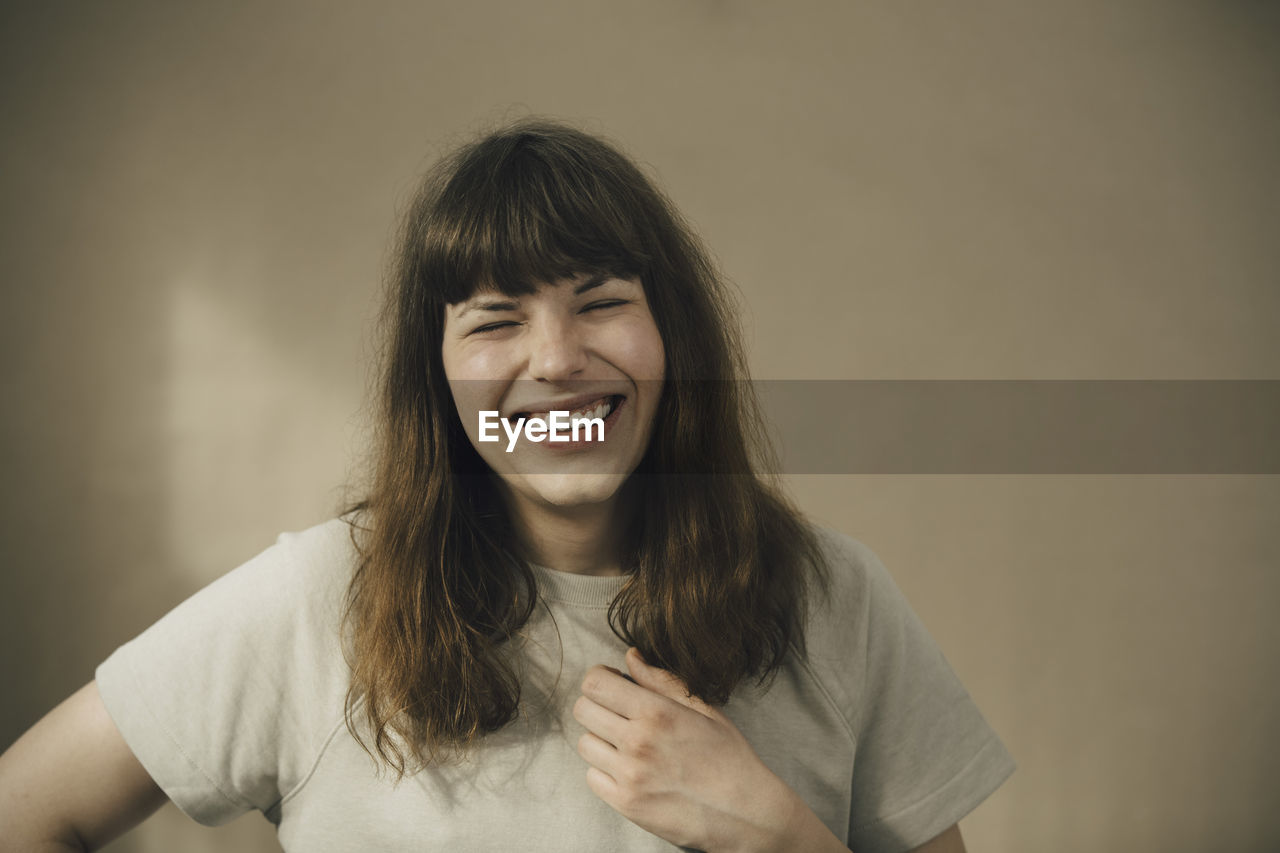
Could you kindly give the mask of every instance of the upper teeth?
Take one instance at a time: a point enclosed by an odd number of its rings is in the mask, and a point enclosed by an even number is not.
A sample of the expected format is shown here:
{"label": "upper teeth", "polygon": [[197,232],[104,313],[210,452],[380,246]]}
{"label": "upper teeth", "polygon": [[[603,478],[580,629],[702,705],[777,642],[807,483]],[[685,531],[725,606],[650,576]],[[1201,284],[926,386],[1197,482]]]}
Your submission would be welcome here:
{"label": "upper teeth", "polygon": [[590,419],[607,417],[613,409],[612,398],[604,398],[591,407],[571,412],[569,416],[570,420],[577,418],[585,418]]}
{"label": "upper teeth", "polygon": [[[590,419],[607,417],[614,410],[613,397],[607,397],[580,409],[570,412],[569,419],[583,418]],[[546,420],[550,413],[546,412],[531,412],[528,417],[538,417]]]}

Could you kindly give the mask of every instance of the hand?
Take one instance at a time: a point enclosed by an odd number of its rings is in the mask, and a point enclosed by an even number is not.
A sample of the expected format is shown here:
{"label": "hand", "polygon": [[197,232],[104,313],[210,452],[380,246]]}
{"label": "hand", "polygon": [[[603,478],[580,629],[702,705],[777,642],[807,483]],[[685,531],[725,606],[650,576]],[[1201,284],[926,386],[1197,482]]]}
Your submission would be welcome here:
{"label": "hand", "polygon": [[736,726],[719,710],[690,695],[683,682],[671,672],[648,665],[634,647],[627,652],[626,663],[634,683],[611,667],[595,666],[587,673],[572,714],[588,731],[578,740],[578,752],[588,763],[587,782],[594,794],[632,822],[673,844],[708,851],[777,850],[793,828],[798,808],[812,815],[791,789],[765,766]]}

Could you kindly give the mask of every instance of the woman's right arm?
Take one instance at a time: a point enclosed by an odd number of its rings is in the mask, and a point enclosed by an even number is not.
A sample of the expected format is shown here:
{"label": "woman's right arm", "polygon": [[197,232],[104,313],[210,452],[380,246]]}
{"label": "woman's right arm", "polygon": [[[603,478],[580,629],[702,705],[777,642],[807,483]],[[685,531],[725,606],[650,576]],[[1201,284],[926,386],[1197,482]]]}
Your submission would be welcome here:
{"label": "woman's right arm", "polygon": [[0,853],[16,853],[95,850],[142,821],[166,802],[166,797],[132,753],[105,708],[95,682],[90,682],[47,714],[0,756]]}

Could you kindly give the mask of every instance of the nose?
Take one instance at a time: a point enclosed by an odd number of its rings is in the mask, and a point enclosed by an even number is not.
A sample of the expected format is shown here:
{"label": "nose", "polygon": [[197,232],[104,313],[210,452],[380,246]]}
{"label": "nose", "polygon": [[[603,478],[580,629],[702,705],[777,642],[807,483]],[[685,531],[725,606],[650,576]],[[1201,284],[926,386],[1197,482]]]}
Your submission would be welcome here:
{"label": "nose", "polygon": [[528,370],[532,379],[554,382],[574,378],[585,370],[588,359],[585,343],[573,322],[546,321],[535,325],[529,338]]}

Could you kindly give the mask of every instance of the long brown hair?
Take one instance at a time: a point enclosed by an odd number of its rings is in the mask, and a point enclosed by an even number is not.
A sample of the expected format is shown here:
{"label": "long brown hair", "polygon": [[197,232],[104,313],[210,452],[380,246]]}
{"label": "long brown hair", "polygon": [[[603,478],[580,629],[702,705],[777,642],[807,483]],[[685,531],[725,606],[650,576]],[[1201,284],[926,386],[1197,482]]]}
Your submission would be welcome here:
{"label": "long brown hair", "polygon": [[[527,120],[492,133],[442,159],[428,174],[405,217],[383,317],[385,336],[374,463],[367,495],[349,516],[360,553],[346,611],[352,678],[347,704],[348,725],[361,743],[401,774],[470,744],[515,718],[521,683],[504,649],[536,606],[536,583],[482,461],[462,428],[443,369],[441,346],[445,307],[488,285],[512,296],[578,272],[604,272],[640,278],[665,347],[666,377],[650,445],[628,485],[640,495],[622,553],[629,578],[608,612],[613,631],[652,662],[682,676],[693,694],[720,705],[744,678],[766,679],[789,653],[803,653],[804,604],[809,581],[821,577],[822,557],[810,530],[780,494],[756,475],[756,466],[770,459],[725,288],[707,253],[672,205],[632,161],[607,142],[561,123]],[[357,718],[362,716],[374,742],[361,739]]]}

